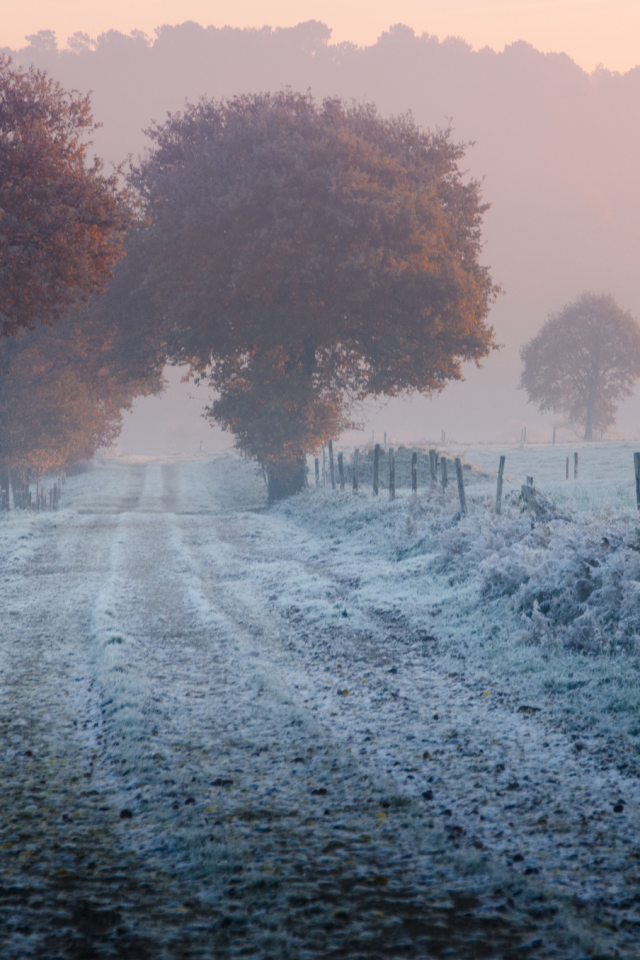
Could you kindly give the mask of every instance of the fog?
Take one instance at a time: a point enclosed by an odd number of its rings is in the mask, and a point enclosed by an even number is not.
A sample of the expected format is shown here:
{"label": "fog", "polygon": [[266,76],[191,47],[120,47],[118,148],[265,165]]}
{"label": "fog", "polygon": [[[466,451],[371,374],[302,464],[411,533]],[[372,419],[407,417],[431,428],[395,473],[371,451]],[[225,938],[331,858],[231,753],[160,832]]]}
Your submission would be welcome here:
{"label": "fog", "polygon": [[[310,89],[319,98],[330,95],[373,101],[384,115],[411,111],[421,125],[431,128],[453,126],[456,138],[470,143],[464,163],[470,175],[483,181],[483,195],[491,206],[484,223],[484,259],[503,291],[490,315],[501,350],[486,360],[481,370],[467,366],[464,382],[449,384],[440,396],[369,405],[359,415],[367,430],[402,440],[439,438],[442,431],[459,442],[517,440],[526,424],[529,440],[549,439],[554,418],[540,416],[517,388],[520,369],[519,349],[547,317],[584,290],[612,292],[622,307],[640,317],[640,284],[638,270],[640,185],[637,177],[640,131],[635,120],[640,93],[640,67],[621,75],[600,69],[589,75],[564,54],[542,54],[523,41],[497,52],[488,48],[475,52],[463,40],[417,36],[408,28],[397,24],[367,48],[330,43],[331,27],[312,21],[290,29],[247,30],[203,28],[194,23],[158,28],[154,41],[110,31],[94,42],[76,37],[75,50],[57,50],[53,33],[40,33],[23,50],[9,51],[17,62],[44,68],[65,86],[92,92],[94,114],[103,125],[94,138],[96,154],[116,163],[145,149],[144,128],[202,95],[218,97],[283,88]],[[174,370],[164,398],[139,400],[126,420],[119,447],[129,452],[186,452],[229,445],[226,437],[198,417],[202,405]],[[637,395],[622,406],[616,427],[619,436],[640,437]]]}
{"label": "fog", "polygon": [[[410,110],[424,128],[452,128],[467,145],[465,170],[484,185],[484,260],[503,289],[490,315],[501,349],[437,396],[373,403],[353,412],[364,428],[338,439],[337,476],[332,455],[303,493],[278,501],[255,462],[229,455],[234,439],[202,417],[211,390],[170,367],[163,396],[135,399],[116,447],[88,461],[54,450],[58,466],[76,461],[66,474],[13,464],[9,445],[0,462],[0,704],[0,928],[2,960],[74,960],[95,957],[285,960],[296,957],[527,957],[637,960],[640,925],[638,886],[640,799],[640,472],[638,396],[622,407],[616,429],[627,440],[583,444],[564,426],[551,446],[554,419],[539,416],[518,389],[521,347],[553,313],[585,291],[612,292],[621,306],[640,318],[638,130],[639,71],[586,73],[565,54],[541,54],[525,42],[476,52],[461,40],[438,40],[397,25],[367,48],[331,43],[330,27],[312,21],[291,29],[204,29],[192,23],[158,29],[155,40],[111,32],[58,51],[53,34],[40,32],[13,60],[45,69],[66,88],[93,92],[96,154],[117,165],[145,151],[144,129],[197,98],[292,88],[376,103],[383,116]],[[58,340],[37,414],[47,431],[41,447],[56,446],[59,408],[72,428],[105,442],[94,393],[111,413],[132,394],[119,389],[130,374],[137,390],[158,386],[141,355],[144,336],[113,337],[110,299],[87,342],[77,325]],[[45,349],[8,369],[22,391],[1,423],[10,439],[27,436],[36,417],[29,418]],[[345,448],[372,440],[438,445],[440,449],[344,457]],[[118,386],[91,392],[60,370],[72,354],[75,367]]]}

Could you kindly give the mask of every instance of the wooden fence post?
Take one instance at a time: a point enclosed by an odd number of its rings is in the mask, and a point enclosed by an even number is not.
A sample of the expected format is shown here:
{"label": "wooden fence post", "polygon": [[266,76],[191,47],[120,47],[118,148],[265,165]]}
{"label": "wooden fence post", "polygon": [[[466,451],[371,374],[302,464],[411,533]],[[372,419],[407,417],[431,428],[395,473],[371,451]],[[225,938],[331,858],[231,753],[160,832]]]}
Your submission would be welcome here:
{"label": "wooden fence post", "polygon": [[412,455],[411,466],[411,474],[412,492],[417,493],[418,482],[417,469],[417,453],[413,451]]}
{"label": "wooden fence post", "polygon": [[636,493],[637,509],[640,510],[640,452],[635,452],[634,455],[635,482],[636,488]]}
{"label": "wooden fence post", "polygon": [[566,461],[566,480],[569,480],[569,468],[570,460],[569,456],[567,456]]}
{"label": "wooden fence post", "polygon": [[380,448],[380,444],[375,444],[374,449],[374,459],[373,482],[373,492],[377,497],[379,490],[379,470]]}
{"label": "wooden fence post", "polygon": [[341,490],[344,491],[345,485],[345,480],[343,458],[343,453],[339,451],[338,456],[338,470]]}
{"label": "wooden fence post", "polygon": [[359,487],[359,450],[357,447],[354,451],[353,468],[353,492],[357,494]]}
{"label": "wooden fence post", "polygon": [[315,457],[315,478],[316,486],[320,485],[319,457]]}
{"label": "wooden fence post", "polygon": [[429,454],[430,474],[432,486],[435,486],[437,480],[436,473],[436,449],[430,449]]}
{"label": "wooden fence post", "polygon": [[448,475],[447,458],[443,456],[441,458],[441,479],[442,487],[443,493],[448,485]]}
{"label": "wooden fence post", "polygon": [[461,460],[458,456],[455,460],[455,463],[457,479],[458,493],[460,502],[461,512],[463,516],[467,514],[467,509],[466,498],[464,486],[463,470]]}
{"label": "wooden fence post", "polygon": [[329,450],[330,475],[331,485],[334,492],[336,488],[335,477],[334,465],[333,448],[333,444],[331,438],[328,442]]}
{"label": "wooden fence post", "polygon": [[556,426],[553,427],[553,432],[552,445],[555,446],[556,440]]}
{"label": "wooden fence post", "polygon": [[326,457],[325,446],[323,443],[322,448],[322,485],[324,489],[326,486]]}
{"label": "wooden fence post", "polygon": [[504,455],[500,457],[499,466],[497,485],[496,502],[495,511],[497,515],[501,515],[501,504],[503,488],[503,480],[506,457]]}
{"label": "wooden fence post", "polygon": [[389,493],[390,499],[395,499],[395,453],[394,448],[389,448]]}
{"label": "wooden fence post", "polygon": [[578,452],[574,452],[574,480],[578,480],[578,456],[579,458]]}

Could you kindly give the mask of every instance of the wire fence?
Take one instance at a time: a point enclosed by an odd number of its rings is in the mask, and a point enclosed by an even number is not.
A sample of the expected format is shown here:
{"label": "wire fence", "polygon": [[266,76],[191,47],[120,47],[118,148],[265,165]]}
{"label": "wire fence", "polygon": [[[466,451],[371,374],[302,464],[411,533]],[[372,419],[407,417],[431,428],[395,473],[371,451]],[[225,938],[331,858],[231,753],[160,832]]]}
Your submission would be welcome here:
{"label": "wire fence", "polygon": [[[353,488],[355,472],[358,478],[357,487],[373,487],[376,469],[376,447],[378,447],[378,479],[379,491],[390,488],[395,467],[395,489],[412,489],[416,482],[419,489],[432,485],[434,481],[448,485],[451,481],[455,482],[455,458],[447,457],[436,449],[428,450],[402,447],[385,449],[377,445],[372,448],[367,448],[347,454],[338,453],[335,457],[333,470],[335,487],[340,488],[339,460],[342,456],[345,488]],[[315,459],[316,486],[331,487],[331,452],[325,450],[325,455]],[[472,465],[463,463],[462,468],[465,473],[470,473]]]}
{"label": "wire fence", "polygon": [[[462,462],[460,457],[451,458],[434,447],[428,450],[404,447],[384,449],[379,444],[347,454],[339,452],[334,460],[333,442],[329,441],[328,451],[323,447],[322,456],[314,459],[315,486],[336,489],[351,489],[355,492],[369,488],[376,495],[386,490],[393,499],[398,489],[409,489],[416,493],[423,489],[447,489],[450,485],[456,486],[462,514],[467,514],[466,485],[496,481],[495,512],[501,513],[506,457],[501,455],[495,473]],[[528,510],[541,517],[547,510],[534,487],[534,477],[528,476],[520,488],[520,498]],[[577,482],[579,474],[579,454],[575,452],[572,459],[566,458],[565,476],[567,481],[572,477]],[[636,504],[640,511],[640,452],[634,452],[634,463]]]}
{"label": "wire fence", "polygon": [[35,485],[28,482],[12,482],[0,488],[0,511],[16,510],[39,511],[56,510],[59,506],[65,481],[65,474],[61,474],[49,488],[41,487],[39,481]]}

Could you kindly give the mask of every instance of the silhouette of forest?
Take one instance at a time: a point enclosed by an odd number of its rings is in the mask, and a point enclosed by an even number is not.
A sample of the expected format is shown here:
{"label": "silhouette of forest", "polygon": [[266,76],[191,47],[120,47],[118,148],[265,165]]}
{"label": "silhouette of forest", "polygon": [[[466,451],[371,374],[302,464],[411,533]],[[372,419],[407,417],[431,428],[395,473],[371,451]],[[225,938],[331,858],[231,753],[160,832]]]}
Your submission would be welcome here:
{"label": "silhouette of forest", "polygon": [[565,54],[544,54],[520,41],[498,52],[485,48],[476,52],[462,40],[417,36],[407,26],[395,25],[367,49],[348,44],[330,45],[330,27],[313,20],[290,29],[204,28],[192,22],[158,28],[155,38],[109,31],[95,41],[76,33],[68,49],[58,50],[54,33],[45,30],[30,37],[26,48],[9,52],[17,63],[44,68],[66,87],[91,92],[94,116],[104,124],[94,139],[97,154],[116,163],[145,149],[144,127],[204,95],[217,96],[290,88],[375,102],[383,115],[411,111],[419,124],[431,128],[453,126],[456,139],[475,142],[465,156],[469,173],[483,179],[483,194],[492,207],[485,217],[485,261],[505,291],[490,316],[504,349],[488,360],[482,373],[471,369],[461,390],[481,391],[483,398],[474,411],[476,429],[485,419],[503,420],[525,411],[525,396],[514,393],[520,369],[518,347],[533,335],[547,316],[584,290],[613,292],[622,307],[640,316],[640,284],[638,276],[640,181],[637,175],[640,129],[635,119],[640,98],[640,66],[623,75],[600,68],[588,75]]}

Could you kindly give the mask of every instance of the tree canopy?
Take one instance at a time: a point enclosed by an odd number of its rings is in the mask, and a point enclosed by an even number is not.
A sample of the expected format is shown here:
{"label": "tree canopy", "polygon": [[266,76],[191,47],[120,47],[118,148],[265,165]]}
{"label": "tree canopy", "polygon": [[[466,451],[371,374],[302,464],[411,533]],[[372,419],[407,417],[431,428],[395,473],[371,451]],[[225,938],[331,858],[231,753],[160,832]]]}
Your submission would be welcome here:
{"label": "tree canopy", "polygon": [[527,392],[529,398],[540,410],[566,414],[572,423],[584,427],[584,440],[591,440],[595,429],[604,431],[614,422],[620,400],[632,393],[633,387],[640,374],[640,326],[630,313],[621,309],[611,294],[584,293],[558,313],[550,316],[537,335],[522,348],[521,355],[524,364],[520,384]]}
{"label": "tree canopy", "polygon": [[89,313],[74,312],[60,319],[54,326],[40,325],[32,331],[20,329],[11,337],[0,338],[0,484],[6,488],[9,476],[41,475],[49,471],[64,468],[81,459],[90,459],[98,447],[110,445],[120,432],[123,410],[129,408],[135,396],[159,392],[162,387],[161,368],[150,363],[148,351],[144,365],[139,361],[136,328],[115,324],[113,315],[96,309]]}
{"label": "tree canopy", "polygon": [[14,333],[18,328],[32,328],[36,322],[53,322],[108,284],[114,262],[120,257],[122,235],[135,216],[130,189],[120,189],[118,170],[106,177],[99,159],[87,164],[88,142],[82,138],[96,129],[90,110],[89,97],[67,91],[41,71],[12,68],[10,59],[0,54],[0,336]]}
{"label": "tree canopy", "polygon": [[289,92],[201,101],[148,131],[153,147],[130,177],[141,194],[151,226],[138,232],[131,251],[143,288],[160,320],[167,356],[207,375],[219,395],[209,413],[235,434],[238,447],[266,465],[271,475],[295,472],[298,487],[304,456],[346,424],[351,403],[371,395],[394,396],[404,392],[433,393],[461,375],[462,361],[479,361],[494,346],[492,329],[484,322],[497,291],[486,267],[480,265],[482,205],[478,182],[466,179],[458,167],[465,146],[453,142],[448,132],[423,132],[408,115],[384,120],[370,103],[350,106],[335,98],[318,105],[310,95]]}

